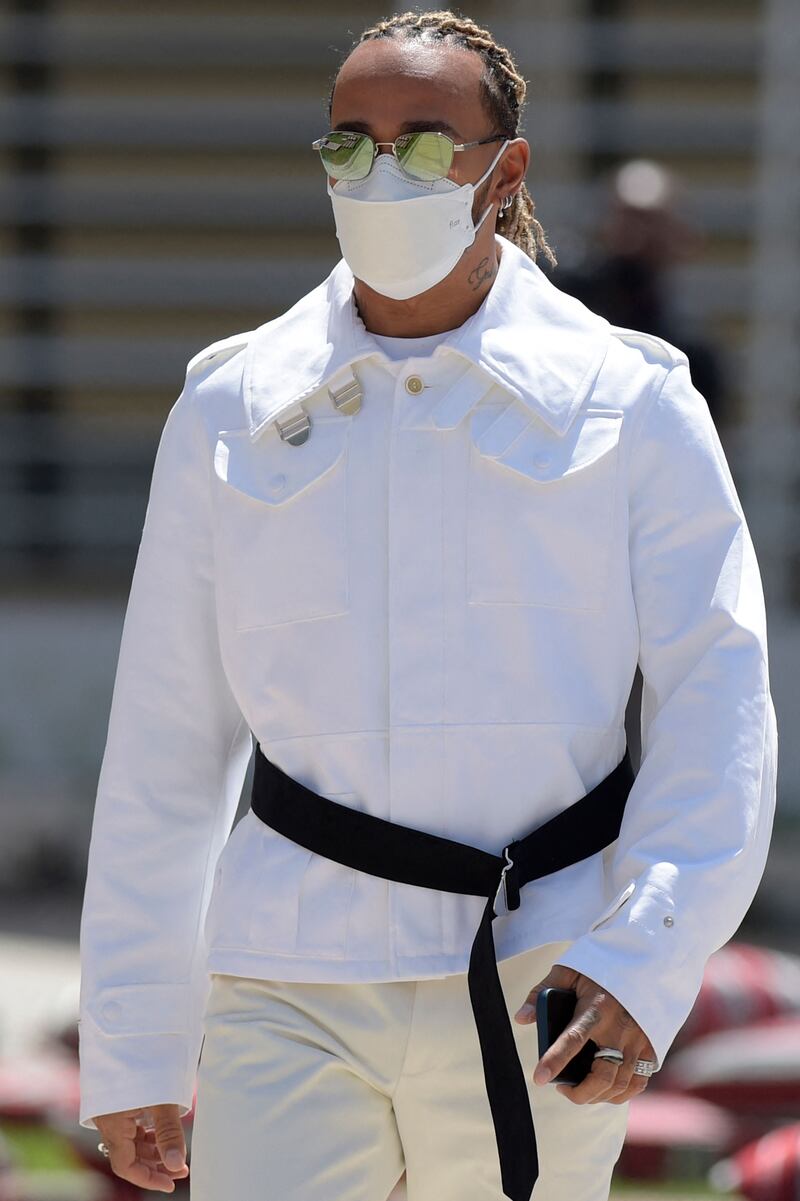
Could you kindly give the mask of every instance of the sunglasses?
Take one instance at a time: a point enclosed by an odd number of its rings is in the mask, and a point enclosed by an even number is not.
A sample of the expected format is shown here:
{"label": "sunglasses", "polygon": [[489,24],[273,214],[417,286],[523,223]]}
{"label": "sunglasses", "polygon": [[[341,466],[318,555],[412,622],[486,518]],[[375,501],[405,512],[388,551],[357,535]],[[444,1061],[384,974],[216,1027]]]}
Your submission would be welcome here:
{"label": "sunglasses", "polygon": [[446,177],[450,170],[455,152],[504,139],[504,135],[496,135],[458,145],[446,134],[435,131],[402,134],[393,142],[377,142],[367,134],[345,131],[332,131],[312,143],[312,148],[318,151],[326,173],[334,179],[352,181],[366,178],[371,170],[380,146],[390,146],[402,170],[412,179],[427,182]]}

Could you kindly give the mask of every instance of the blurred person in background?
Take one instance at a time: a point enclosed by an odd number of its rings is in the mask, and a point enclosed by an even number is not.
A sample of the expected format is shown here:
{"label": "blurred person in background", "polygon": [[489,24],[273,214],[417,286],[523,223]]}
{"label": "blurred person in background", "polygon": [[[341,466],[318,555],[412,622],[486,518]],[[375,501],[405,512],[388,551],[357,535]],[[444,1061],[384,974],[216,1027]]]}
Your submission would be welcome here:
{"label": "blurred person in background", "polygon": [[622,164],[612,175],[607,188],[607,205],[583,260],[567,268],[560,266],[550,275],[554,283],[617,326],[652,333],[680,346],[688,359],[695,386],[703,396],[718,427],[727,421],[724,374],[720,354],[710,341],[684,327],[670,298],[668,275],[670,266],[696,257],[702,246],[702,234],[677,212],[679,182],[675,175],[653,160],[635,159]]}
{"label": "blurred person in background", "polygon": [[[343,257],[327,279],[279,318],[198,351],[162,431],[127,609],[93,821],[81,930],[81,1125],[97,1129],[117,1175],[167,1193],[189,1173],[180,1119],[195,1103],[190,1182],[192,1201],[381,1201],[405,1170],[409,1201],[604,1201],[624,1138],[629,1100],[645,1089],[694,1003],[708,957],[737,930],[764,870],[774,809],[777,733],[769,686],[764,603],[752,541],[705,399],[692,384],[685,353],[661,338],[617,327],[553,286],[535,260],[555,261],[525,184],[531,148],[519,132],[526,87],[510,52],[471,20],[448,12],[398,14],[365,31],[338,71],[319,152]],[[573,990],[575,1009],[566,1029],[538,1056],[535,999],[549,985]],[[644,678],[642,763],[634,779],[622,720],[638,661]],[[586,1048],[591,1068],[579,1084],[557,1083],[562,1068]],[[251,808],[231,829],[255,741]]]}

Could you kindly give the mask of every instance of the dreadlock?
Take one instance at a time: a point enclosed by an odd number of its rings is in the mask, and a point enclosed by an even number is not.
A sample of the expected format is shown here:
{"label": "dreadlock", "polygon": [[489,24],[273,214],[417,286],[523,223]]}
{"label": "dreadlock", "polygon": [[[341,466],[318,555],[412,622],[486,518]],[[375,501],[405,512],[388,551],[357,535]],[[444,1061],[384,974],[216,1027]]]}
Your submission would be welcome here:
{"label": "dreadlock", "polygon": [[[444,42],[471,50],[480,56],[484,64],[481,86],[483,103],[500,133],[509,138],[518,136],[520,118],[526,95],[527,85],[508,50],[495,42],[490,32],[469,19],[447,9],[420,13],[408,11],[380,21],[363,32],[353,47],[370,40],[389,38],[413,39]],[[547,240],[543,227],[534,215],[534,202],[524,182],[507,209],[498,215],[498,232],[514,243],[535,261],[540,251],[554,268],[558,261]],[[327,104],[330,116],[333,89]]]}

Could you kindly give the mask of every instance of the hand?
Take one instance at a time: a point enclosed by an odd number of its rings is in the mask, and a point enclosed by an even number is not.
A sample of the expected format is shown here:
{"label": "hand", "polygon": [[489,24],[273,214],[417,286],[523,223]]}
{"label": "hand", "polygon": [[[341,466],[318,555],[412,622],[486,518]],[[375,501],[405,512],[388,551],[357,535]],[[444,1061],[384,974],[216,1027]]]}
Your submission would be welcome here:
{"label": "hand", "polygon": [[94,1121],[110,1153],[109,1161],[115,1175],[141,1188],[167,1192],[175,1191],[174,1180],[185,1178],[190,1171],[186,1163],[186,1147],[178,1104],[159,1104],[144,1109],[138,1108],[95,1116]]}
{"label": "hand", "polygon": [[657,1060],[655,1050],[640,1027],[626,1009],[596,981],[564,965],[554,964],[547,976],[531,990],[514,1019],[522,1023],[535,1021],[536,996],[546,987],[572,988],[577,994],[577,1002],[572,1020],[539,1060],[533,1074],[533,1083],[542,1084],[556,1076],[590,1038],[600,1046],[619,1048],[624,1054],[624,1063],[619,1064],[596,1058],[589,1073],[579,1085],[556,1084],[557,1091],[577,1104],[605,1101],[614,1104],[622,1104],[643,1091],[649,1082],[649,1077],[632,1073],[636,1058]]}

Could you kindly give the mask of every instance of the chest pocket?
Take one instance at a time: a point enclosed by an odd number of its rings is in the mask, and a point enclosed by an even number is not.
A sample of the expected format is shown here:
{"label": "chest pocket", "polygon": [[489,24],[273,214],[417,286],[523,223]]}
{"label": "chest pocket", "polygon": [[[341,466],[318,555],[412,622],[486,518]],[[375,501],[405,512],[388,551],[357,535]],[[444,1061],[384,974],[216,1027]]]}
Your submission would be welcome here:
{"label": "chest pocket", "polygon": [[215,450],[218,557],[220,584],[238,631],[335,615],[349,611],[349,566],[347,536],[347,457],[351,418],[315,416],[308,440],[297,446],[284,441],[272,426],[253,443],[247,430],[220,431]]}
{"label": "chest pocket", "polygon": [[554,433],[516,401],[509,405],[476,409],[471,416],[467,497],[466,585],[468,603],[537,605],[579,610],[596,610],[602,608],[610,565],[622,411],[605,408],[588,408],[579,414],[563,437]]}

